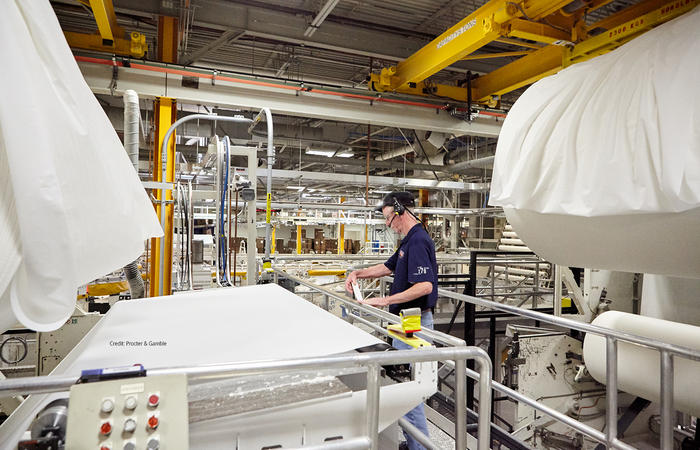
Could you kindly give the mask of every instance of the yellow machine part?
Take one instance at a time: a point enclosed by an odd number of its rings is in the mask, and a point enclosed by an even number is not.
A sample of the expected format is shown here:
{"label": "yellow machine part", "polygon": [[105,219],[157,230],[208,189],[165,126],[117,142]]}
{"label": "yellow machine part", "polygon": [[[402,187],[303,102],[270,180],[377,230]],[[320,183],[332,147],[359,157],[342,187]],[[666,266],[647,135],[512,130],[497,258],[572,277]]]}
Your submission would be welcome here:
{"label": "yellow machine part", "polygon": [[420,338],[414,336],[412,337],[408,337],[403,333],[400,325],[396,324],[394,325],[389,325],[387,328],[390,336],[399,340],[415,348],[428,347],[432,346],[432,344]]}
{"label": "yellow machine part", "polygon": [[417,332],[421,330],[421,315],[411,315],[405,316],[401,315],[401,325],[403,333],[410,333]]}
{"label": "yellow machine part", "polygon": [[106,296],[118,294],[118,293],[129,290],[128,282],[125,279],[124,281],[105,283],[94,284],[88,285],[88,295],[92,297],[101,296]]}
{"label": "yellow machine part", "polygon": [[346,270],[342,269],[311,269],[307,272],[309,276],[326,276],[331,275],[340,276],[344,276],[346,272]]}

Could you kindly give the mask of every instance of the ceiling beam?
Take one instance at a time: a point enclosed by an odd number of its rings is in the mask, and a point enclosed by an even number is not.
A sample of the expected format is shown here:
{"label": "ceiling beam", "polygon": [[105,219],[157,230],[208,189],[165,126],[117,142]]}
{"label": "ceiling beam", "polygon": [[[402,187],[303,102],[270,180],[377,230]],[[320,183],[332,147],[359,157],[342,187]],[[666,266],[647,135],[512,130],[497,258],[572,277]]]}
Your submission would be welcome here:
{"label": "ceiling beam", "polygon": [[[179,103],[238,108],[258,110],[264,107],[270,108],[273,113],[379,126],[404,128],[451,133],[458,136],[467,135],[487,137],[498,137],[503,121],[495,118],[479,117],[470,123],[459,120],[437,106],[433,107],[420,106],[419,100],[397,102],[373,100],[364,92],[353,94],[325,89],[301,90],[288,84],[275,85],[264,80],[242,79],[235,81],[221,74],[217,75],[215,85],[211,85],[211,78],[194,71],[190,74],[202,76],[197,90],[181,86],[182,75],[191,73],[177,68],[165,69],[166,66],[137,64],[132,61],[131,68],[119,67],[119,80],[115,95],[127,89],[133,89],[143,98],[154,98],[159,95],[177,98]],[[94,93],[110,95],[109,85],[112,79],[112,65],[110,60],[90,61],[79,60],[78,64],[87,83]]]}
{"label": "ceiling beam", "polygon": [[304,36],[311,37],[320,26],[326,18],[332,11],[340,0],[328,0],[318,13],[304,33]]}
{"label": "ceiling beam", "polygon": [[186,66],[191,64],[204,57],[209,53],[214,51],[226,44],[236,41],[245,35],[245,31],[232,29],[224,32],[220,37],[191,54],[185,55],[180,59],[179,63]]}
{"label": "ceiling beam", "polygon": [[[398,177],[384,177],[349,174],[312,172],[272,169],[272,175],[273,179],[285,179],[305,182],[314,181],[323,181],[337,183],[342,183],[348,185],[359,185],[364,186],[368,180],[370,186],[390,186],[397,189],[446,189],[455,190],[461,192],[486,192],[490,190],[490,183],[470,183],[450,181],[439,181],[432,179],[422,179]],[[268,176],[269,168],[259,168],[257,171],[257,177],[264,178]]]}

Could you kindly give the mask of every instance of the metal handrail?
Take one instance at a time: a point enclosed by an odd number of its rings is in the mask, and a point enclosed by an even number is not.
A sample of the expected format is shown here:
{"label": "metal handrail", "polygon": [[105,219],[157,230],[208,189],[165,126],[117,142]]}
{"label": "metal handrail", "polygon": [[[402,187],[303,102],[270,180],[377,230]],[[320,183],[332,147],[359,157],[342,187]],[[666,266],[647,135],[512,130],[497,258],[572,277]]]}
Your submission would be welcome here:
{"label": "metal handrail", "polygon": [[[486,352],[477,347],[461,347],[425,348],[419,351],[405,350],[390,352],[360,353],[321,357],[194,366],[148,369],[149,376],[185,374],[190,380],[223,378],[235,376],[246,376],[323,369],[357,367],[367,367],[367,405],[365,423],[365,431],[370,443],[369,447],[361,447],[378,450],[379,402],[381,366],[433,361],[450,360],[455,362],[457,376],[461,372],[462,381],[455,385],[457,399],[466,398],[466,359],[475,359],[479,364],[479,373],[484,381],[479,384],[481,398],[486,400],[484,414],[480,415],[478,425],[478,450],[488,450],[490,441],[491,363]],[[66,391],[77,382],[78,377],[56,377],[49,376],[36,379],[29,383],[22,379],[7,380],[0,383],[0,396]],[[466,450],[466,417],[464,417],[463,437],[457,434],[457,450]],[[327,447],[315,446],[321,449]]]}
{"label": "metal handrail", "polygon": [[[673,355],[700,361],[700,351],[636,335],[530,310],[478,298],[438,288],[438,295],[459,301],[469,303],[550,324],[603,336],[606,340],[606,409],[607,415],[606,419],[605,434],[570,417],[494,381],[493,389],[530,406],[598,441],[606,444],[610,448],[629,450],[634,448],[617,439],[617,342],[620,340],[660,351],[661,385],[660,393],[661,399],[661,449],[672,449],[673,439],[672,425],[673,421]],[[392,277],[380,277],[381,283],[394,282]],[[468,369],[467,375],[478,380],[477,374]],[[370,313],[376,316],[384,311],[373,309]],[[336,296],[339,300],[358,304],[347,299]],[[301,283],[311,287],[316,287],[309,283]],[[396,324],[397,319],[389,320]],[[362,306],[357,308],[363,310]]]}
{"label": "metal handrail", "polygon": [[[438,294],[453,299],[505,312],[558,326],[600,335],[606,339],[606,430],[605,434],[558,413],[559,420],[589,436],[611,447],[628,450],[634,448],[617,440],[617,364],[618,340],[657,350],[660,352],[661,384],[660,388],[661,406],[661,449],[673,449],[673,357],[679,356],[700,362],[700,350],[667,343],[645,337],[572,320],[503,304],[445,290],[438,288]],[[536,402],[522,400],[523,396],[503,386],[509,393],[494,384],[494,388],[551,416],[555,416],[546,411],[547,407]],[[564,421],[563,416],[569,419]],[[576,423],[575,428],[571,423]]]}
{"label": "metal handrail", "polygon": [[[274,274],[274,282],[278,284],[278,276],[281,275],[288,279],[319,292],[325,296],[338,300],[344,303],[349,307],[378,318],[379,319],[394,324],[400,323],[399,317],[395,315],[374,307],[362,304],[344,295],[323,286],[319,286],[308,280],[303,279],[289,273],[277,267],[273,266]],[[443,333],[428,329],[424,329],[415,334],[421,337],[448,346],[466,346],[465,341]],[[353,320],[358,319],[358,316],[352,316]],[[384,279],[392,280],[391,278],[381,277]],[[387,335],[389,333],[384,330]]]}
{"label": "metal handrail", "polygon": [[[328,298],[334,298],[344,303],[348,306],[387,322],[392,323],[400,323],[398,316],[370,306],[364,305],[336,292],[290,274],[278,268],[273,266],[275,283],[277,283],[279,274],[293,281],[310,288],[324,295],[324,306],[328,311]],[[455,445],[458,450],[466,449],[466,385],[467,369],[465,364],[453,364],[447,360],[439,360],[448,364],[455,369],[455,379],[458,386],[464,385],[465,395],[461,395],[456,392],[455,405]],[[450,347],[465,348],[465,341],[443,333],[428,329],[424,329],[416,335]],[[486,438],[489,442],[482,444],[481,428],[490,428],[491,405],[482,404],[480,409],[478,434],[479,440],[479,450],[483,444],[487,449],[490,442],[490,435]],[[354,321],[358,321],[387,336],[389,335],[387,330],[355,314],[349,314],[349,318]],[[479,383],[480,393],[480,398],[491,399],[491,379],[488,379],[488,387],[483,383]],[[483,364],[491,364],[490,357],[485,360],[479,360],[479,370],[484,371]],[[492,373],[493,369],[489,368],[488,373]]]}

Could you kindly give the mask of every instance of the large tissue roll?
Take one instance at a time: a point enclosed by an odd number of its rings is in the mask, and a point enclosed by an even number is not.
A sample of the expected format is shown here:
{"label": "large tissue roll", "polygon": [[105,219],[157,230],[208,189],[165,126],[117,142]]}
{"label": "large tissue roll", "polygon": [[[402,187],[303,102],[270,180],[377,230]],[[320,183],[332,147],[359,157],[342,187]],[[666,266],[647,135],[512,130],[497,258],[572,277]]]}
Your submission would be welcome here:
{"label": "large tissue roll", "polygon": [[512,226],[526,245],[540,256],[558,264],[618,271],[650,273],[700,279],[700,234],[695,231],[700,218],[700,90],[696,87],[700,66],[700,6],[692,11],[648,32],[612,52],[567,68],[534,84],[516,102],[506,118],[498,141],[489,204],[503,207]]}
{"label": "large tissue roll", "polygon": [[[660,353],[656,350],[627,343],[620,341],[618,345],[618,389],[652,401],[660,401]],[[602,314],[593,321],[594,325],[649,338],[667,343],[700,350],[700,327],[614,311],[610,311]],[[697,386],[700,375],[700,362],[676,356],[673,360],[674,364],[674,409],[697,417],[700,416],[700,390]],[[591,375],[600,383],[606,383],[606,338],[588,333],[584,341],[583,354],[586,366]]]}
{"label": "large tissue roll", "polygon": [[582,217],[559,214],[543,214],[533,211],[504,208],[507,218],[521,240],[541,257],[558,264],[575,267],[587,267],[624,272],[650,273],[685,278],[700,278],[700,235],[697,231],[697,225],[700,221],[700,208],[677,213],[634,214],[591,217]]}

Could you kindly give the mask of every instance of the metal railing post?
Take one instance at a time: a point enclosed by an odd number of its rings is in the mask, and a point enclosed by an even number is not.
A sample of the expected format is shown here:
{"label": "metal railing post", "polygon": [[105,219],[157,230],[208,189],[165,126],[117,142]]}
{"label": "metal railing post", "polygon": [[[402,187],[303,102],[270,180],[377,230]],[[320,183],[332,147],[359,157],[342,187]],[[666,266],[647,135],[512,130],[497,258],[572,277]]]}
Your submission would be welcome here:
{"label": "metal railing post", "polygon": [[457,360],[455,363],[455,450],[467,450],[467,430],[466,432],[467,420],[466,414],[467,406],[467,391],[466,360]]}
{"label": "metal railing post", "polygon": [[326,311],[330,310],[329,309],[329,297],[327,294],[323,294],[323,306]]}
{"label": "metal railing post", "polygon": [[380,381],[379,383],[380,368],[377,363],[368,363],[367,380],[367,395],[366,402],[367,402],[365,427],[366,435],[371,440],[370,450],[378,450],[378,427],[379,415],[380,393]]}
{"label": "metal railing post", "polygon": [[670,352],[661,350],[660,355],[661,368],[660,375],[661,419],[660,442],[660,448],[663,450],[672,450],[674,443],[673,431],[674,399],[674,375],[673,356]]}
{"label": "metal railing post", "polygon": [[606,444],[607,448],[615,448],[612,444],[617,438],[617,384],[618,342],[612,336],[606,336],[606,430]]}
{"label": "metal railing post", "polygon": [[480,352],[473,358],[479,362],[479,372],[480,376],[479,385],[479,408],[477,437],[478,441],[477,446],[477,450],[489,450],[491,447],[491,432],[492,384],[492,363],[489,357],[482,349],[478,349]]}
{"label": "metal railing post", "polygon": [[562,315],[562,271],[560,265],[553,265],[554,271],[555,271],[554,278],[555,282],[553,298],[553,308],[554,316],[558,317]]}

